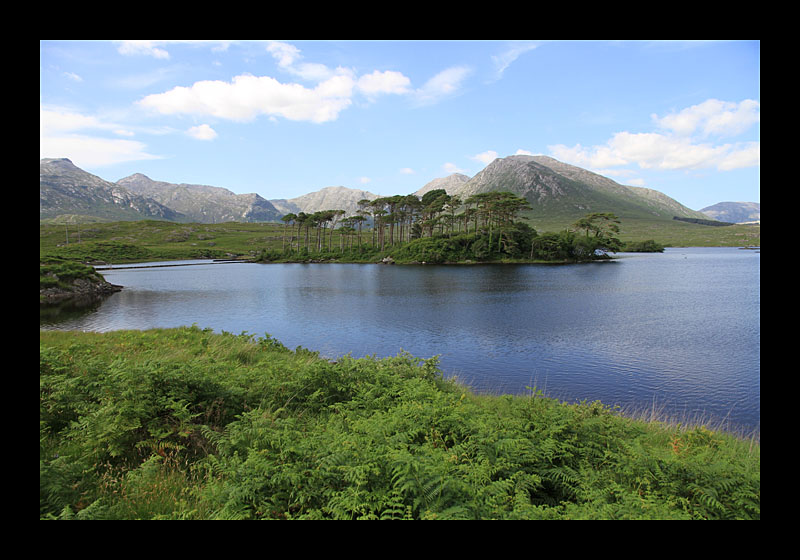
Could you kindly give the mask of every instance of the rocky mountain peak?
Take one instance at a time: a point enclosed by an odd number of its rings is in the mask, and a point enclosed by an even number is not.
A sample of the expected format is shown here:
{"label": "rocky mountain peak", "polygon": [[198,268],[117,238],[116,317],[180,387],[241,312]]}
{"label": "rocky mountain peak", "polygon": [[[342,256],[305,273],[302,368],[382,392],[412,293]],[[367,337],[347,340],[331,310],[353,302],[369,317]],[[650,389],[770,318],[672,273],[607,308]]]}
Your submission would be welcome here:
{"label": "rocky mountain peak", "polygon": [[426,184],[420,189],[414,193],[417,196],[422,196],[429,191],[437,189],[443,189],[450,195],[456,194],[460,187],[470,179],[468,176],[460,173],[454,173],[445,177],[434,179]]}

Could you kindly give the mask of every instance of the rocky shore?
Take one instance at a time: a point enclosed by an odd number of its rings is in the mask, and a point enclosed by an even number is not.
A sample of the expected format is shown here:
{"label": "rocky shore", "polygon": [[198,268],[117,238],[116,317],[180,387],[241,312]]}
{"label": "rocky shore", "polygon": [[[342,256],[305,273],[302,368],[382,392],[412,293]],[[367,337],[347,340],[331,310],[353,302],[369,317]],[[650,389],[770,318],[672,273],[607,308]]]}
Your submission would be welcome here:
{"label": "rocky shore", "polygon": [[102,298],[122,290],[122,286],[112,284],[104,280],[98,280],[86,278],[76,278],[71,283],[70,288],[56,287],[52,287],[40,289],[40,305],[55,305],[68,302],[77,305],[86,304],[90,304]]}

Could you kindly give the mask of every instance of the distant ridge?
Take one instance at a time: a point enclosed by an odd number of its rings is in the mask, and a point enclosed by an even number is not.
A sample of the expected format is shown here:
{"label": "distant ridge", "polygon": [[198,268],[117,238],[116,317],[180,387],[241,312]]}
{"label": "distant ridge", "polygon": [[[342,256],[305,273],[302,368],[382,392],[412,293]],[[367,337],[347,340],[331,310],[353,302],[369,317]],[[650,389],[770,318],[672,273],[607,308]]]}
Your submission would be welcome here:
{"label": "distant ridge", "polygon": [[231,221],[246,222],[269,222],[278,221],[283,214],[268,201],[256,193],[238,195],[227,189],[219,187],[181,183],[177,184],[153,180],[139,172],[117,181],[118,184],[136,193],[153,199],[185,215],[192,221],[200,223],[219,223]]}
{"label": "distant ridge", "polygon": [[94,217],[105,220],[117,221],[151,219],[174,221],[187,221],[186,216],[152,199],[132,192],[122,186],[104,180],[79,168],[66,158],[46,158],[40,160],[40,219],[56,218],[63,215],[73,215]]}
{"label": "distant ridge", "polygon": [[721,221],[737,223],[745,223],[760,222],[760,203],[752,202],[721,202],[702,209],[699,211],[713,219]]}
{"label": "distant ridge", "polygon": [[336,209],[344,210],[348,216],[359,213],[358,202],[364,199],[372,201],[380,196],[364,190],[353,189],[342,186],[331,186],[290,199],[274,199],[269,201],[283,214],[303,212],[307,214],[319,211]]}

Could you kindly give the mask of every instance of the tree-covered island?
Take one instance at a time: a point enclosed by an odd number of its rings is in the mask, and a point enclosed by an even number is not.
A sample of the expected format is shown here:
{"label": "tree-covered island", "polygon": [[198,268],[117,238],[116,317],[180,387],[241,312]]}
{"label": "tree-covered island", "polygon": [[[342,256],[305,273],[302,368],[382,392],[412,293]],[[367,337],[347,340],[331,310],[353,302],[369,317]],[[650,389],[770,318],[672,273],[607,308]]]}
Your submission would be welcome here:
{"label": "tree-covered island", "polygon": [[[591,212],[563,231],[539,233],[527,223],[521,213],[531,208],[527,200],[510,192],[497,191],[475,194],[463,200],[456,195],[448,195],[444,189],[430,190],[422,196],[400,195],[360,201],[358,214],[346,218],[344,210],[325,210],[312,213],[288,213],[281,218],[284,224],[281,249],[263,249],[256,259],[260,262],[313,261],[423,263],[526,262],[584,262],[611,258],[609,254],[628,248],[618,238],[620,221],[615,214],[608,212]],[[663,251],[664,247],[651,239],[629,247],[636,251]],[[338,233],[335,243],[334,230]]]}

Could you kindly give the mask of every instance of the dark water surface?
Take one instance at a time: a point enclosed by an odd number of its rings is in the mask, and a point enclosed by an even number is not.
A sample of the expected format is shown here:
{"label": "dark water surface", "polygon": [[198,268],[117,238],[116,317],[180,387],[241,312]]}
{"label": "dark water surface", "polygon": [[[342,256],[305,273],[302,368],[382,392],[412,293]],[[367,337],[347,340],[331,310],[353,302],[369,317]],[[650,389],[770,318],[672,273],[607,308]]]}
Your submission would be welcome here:
{"label": "dark water surface", "polygon": [[404,350],[424,359],[439,354],[442,371],[478,389],[496,393],[524,393],[534,384],[548,395],[567,400],[598,400],[630,410],[649,411],[653,406],[667,416],[716,422],[724,418],[730,428],[747,431],[760,428],[760,252],[730,248],[672,248],[661,254],[620,254],[615,262],[569,265],[398,266],[342,264],[215,264],[162,268],[116,268],[102,272],[108,281],[126,288],[107,299],[95,310],[65,319],[40,318],[40,327],[100,331],[191,325],[239,334],[244,331],[260,337],[268,333],[291,349],[301,345],[332,358],[343,354],[389,356]]}

